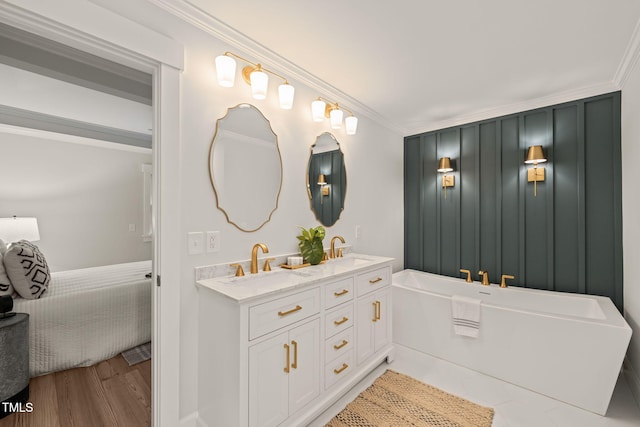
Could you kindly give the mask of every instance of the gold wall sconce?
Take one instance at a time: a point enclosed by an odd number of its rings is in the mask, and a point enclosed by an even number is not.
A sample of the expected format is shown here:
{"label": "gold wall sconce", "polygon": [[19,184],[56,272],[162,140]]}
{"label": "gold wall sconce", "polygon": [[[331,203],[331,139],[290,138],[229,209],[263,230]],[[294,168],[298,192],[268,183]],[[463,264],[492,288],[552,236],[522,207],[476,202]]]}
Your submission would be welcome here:
{"label": "gold wall sconce", "polygon": [[545,167],[538,167],[538,164],[541,163],[547,162],[543,149],[541,145],[535,145],[528,148],[524,164],[533,164],[534,168],[528,169],[527,176],[528,174],[528,182],[534,182],[534,197],[537,197],[537,182],[545,180]]}
{"label": "gold wall sconce", "polygon": [[347,111],[350,115],[344,119],[345,129],[347,135],[354,135],[357,131],[358,120],[351,111],[341,106],[336,102],[335,103],[327,100],[321,97],[319,97],[311,103],[312,117],[314,122],[321,122],[326,118],[330,118],[332,129],[341,129],[344,114],[342,110]]}
{"label": "gold wall sconce", "polygon": [[226,52],[222,55],[217,56],[215,60],[218,82],[222,87],[233,87],[235,83],[236,67],[236,62],[234,58],[241,60],[249,64],[242,69],[242,76],[244,81],[251,86],[252,95],[254,99],[262,100],[266,98],[268,85],[268,77],[267,73],[273,74],[284,81],[278,88],[280,108],[285,109],[292,109],[295,90],[293,86],[289,84],[286,78],[272,71],[265,68],[260,63],[254,63],[242,57],[231,52]]}
{"label": "gold wall sconce", "polygon": [[320,195],[321,200],[320,200],[322,205],[323,201],[324,196],[329,196],[330,194],[330,189],[326,180],[326,178],[324,174],[319,174],[318,178],[317,183],[321,188]]}
{"label": "gold wall sconce", "polygon": [[455,175],[447,175],[447,173],[451,172],[455,169],[453,169],[451,161],[449,157],[440,158],[437,170],[438,173],[443,173],[442,178],[442,186],[444,190],[444,197],[446,200],[446,191],[447,187],[455,187]]}

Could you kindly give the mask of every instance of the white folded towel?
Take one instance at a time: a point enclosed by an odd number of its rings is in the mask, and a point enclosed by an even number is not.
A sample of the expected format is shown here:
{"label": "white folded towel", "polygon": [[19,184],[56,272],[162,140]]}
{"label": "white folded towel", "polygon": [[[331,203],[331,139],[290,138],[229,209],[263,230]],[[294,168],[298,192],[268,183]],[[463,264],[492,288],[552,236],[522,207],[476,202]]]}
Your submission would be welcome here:
{"label": "white folded towel", "polygon": [[452,302],[452,320],[455,334],[476,338],[478,337],[480,325],[480,308],[481,300],[457,295],[453,295],[451,300]]}

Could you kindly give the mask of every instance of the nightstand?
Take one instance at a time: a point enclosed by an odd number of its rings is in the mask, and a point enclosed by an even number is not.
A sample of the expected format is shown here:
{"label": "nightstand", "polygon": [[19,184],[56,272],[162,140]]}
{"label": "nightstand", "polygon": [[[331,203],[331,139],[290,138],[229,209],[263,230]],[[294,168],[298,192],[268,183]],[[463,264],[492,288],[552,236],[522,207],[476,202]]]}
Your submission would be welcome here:
{"label": "nightstand", "polygon": [[19,403],[23,404],[27,402],[29,397],[29,315],[24,313],[18,313],[12,317],[0,319],[0,376],[1,380],[0,385],[0,419],[12,413],[8,405],[3,404],[3,402]]}

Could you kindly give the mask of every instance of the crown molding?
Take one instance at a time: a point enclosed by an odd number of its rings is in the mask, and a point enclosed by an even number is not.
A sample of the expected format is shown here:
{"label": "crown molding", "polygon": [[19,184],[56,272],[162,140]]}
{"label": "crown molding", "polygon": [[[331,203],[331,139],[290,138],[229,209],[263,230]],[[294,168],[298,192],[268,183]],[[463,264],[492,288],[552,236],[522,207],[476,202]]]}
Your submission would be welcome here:
{"label": "crown molding", "polygon": [[620,87],[624,87],[630,75],[634,69],[640,57],[640,20],[638,20],[624,54],[621,60],[614,76],[614,82]]}
{"label": "crown molding", "polygon": [[620,86],[613,81],[611,81],[566,91],[529,100],[481,110],[468,114],[424,125],[417,124],[413,127],[407,128],[404,133],[405,136],[411,136],[423,133],[477,122],[516,113],[545,107],[575,100],[604,94],[620,90]]}
{"label": "crown molding", "polygon": [[[267,64],[270,69],[287,76],[288,80],[295,80],[318,92],[318,96],[323,96],[344,105],[351,110],[368,118],[395,132],[402,133],[402,128],[356,99],[307,71],[251,38],[233,28],[217,18],[194,5],[187,0],[147,0],[151,3],[184,21],[248,55],[257,62]],[[212,52],[212,56],[223,52]]]}

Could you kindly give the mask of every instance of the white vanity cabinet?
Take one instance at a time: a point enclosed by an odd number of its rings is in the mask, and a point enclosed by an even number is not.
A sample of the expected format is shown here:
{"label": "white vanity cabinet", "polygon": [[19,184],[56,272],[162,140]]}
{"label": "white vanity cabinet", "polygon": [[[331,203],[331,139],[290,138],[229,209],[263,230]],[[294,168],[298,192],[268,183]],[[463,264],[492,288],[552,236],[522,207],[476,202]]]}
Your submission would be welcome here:
{"label": "white vanity cabinet", "polygon": [[372,257],[350,260],[345,257],[345,261],[329,261],[325,264],[306,268],[303,275],[280,270],[242,278],[212,278],[198,281],[199,303],[198,426],[247,426],[254,427],[306,425],[338,399],[379,364],[393,353],[390,318],[390,302],[391,258]]}

